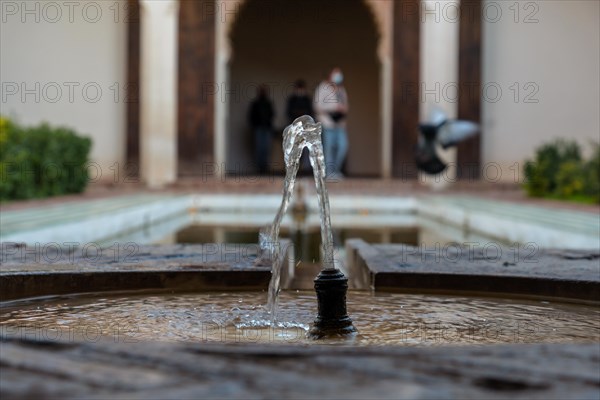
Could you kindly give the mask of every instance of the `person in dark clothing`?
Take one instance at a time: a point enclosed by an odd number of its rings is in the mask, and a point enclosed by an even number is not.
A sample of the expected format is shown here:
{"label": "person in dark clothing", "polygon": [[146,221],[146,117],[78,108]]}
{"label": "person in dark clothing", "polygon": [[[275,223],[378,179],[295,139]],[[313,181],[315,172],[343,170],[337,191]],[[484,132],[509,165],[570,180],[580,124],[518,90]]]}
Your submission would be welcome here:
{"label": "person in dark clothing", "polygon": [[[297,118],[304,115],[308,115],[314,118],[312,103],[312,99],[307,90],[305,81],[299,78],[294,84],[294,92],[288,97],[286,111],[289,123],[290,124]],[[302,154],[300,164],[300,173],[304,175],[310,172],[309,150],[305,148]]]}
{"label": "person in dark clothing", "polygon": [[289,97],[287,101],[287,116],[290,124],[297,118],[304,115],[308,115],[313,117],[312,99],[307,90],[305,81],[299,78],[294,85],[294,92]]}
{"label": "person in dark clothing", "polygon": [[272,123],[274,116],[274,111],[272,103],[268,95],[268,87],[262,84],[258,89],[257,97],[252,101],[249,112],[249,121],[254,134],[255,144],[255,155],[259,174],[266,174],[269,169],[269,160],[271,152],[272,142],[272,131],[273,133]]}

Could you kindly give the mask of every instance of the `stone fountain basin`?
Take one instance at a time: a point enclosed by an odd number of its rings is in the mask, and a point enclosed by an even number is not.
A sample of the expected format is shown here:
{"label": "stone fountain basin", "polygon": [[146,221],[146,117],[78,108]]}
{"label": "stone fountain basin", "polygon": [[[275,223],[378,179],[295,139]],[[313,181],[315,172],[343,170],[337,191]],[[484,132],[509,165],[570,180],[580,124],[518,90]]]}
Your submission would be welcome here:
{"label": "stone fountain basin", "polygon": [[[132,398],[261,398],[270,397],[323,398],[518,398],[529,399],[600,398],[600,346],[596,344],[524,344],[423,348],[301,346],[245,344],[181,344],[146,342],[124,343],[51,341],[2,334],[0,357],[0,394],[2,398]],[[484,253],[430,260],[414,249],[398,245],[370,245],[358,239],[347,241],[347,268],[351,271],[355,287],[370,287],[377,291],[451,292],[496,295],[557,297],[561,300],[599,304],[600,299],[599,252],[546,250],[536,253],[536,263],[485,257]],[[141,246],[135,259],[115,259],[111,253],[92,260],[74,255],[61,262],[47,263],[28,255],[27,259],[12,251],[4,252],[0,281],[0,300],[5,301],[52,295],[105,291],[136,290],[200,291],[211,290],[264,290],[268,286],[270,267],[253,265],[255,254],[247,247],[216,252],[201,245],[178,245],[174,246]]]}

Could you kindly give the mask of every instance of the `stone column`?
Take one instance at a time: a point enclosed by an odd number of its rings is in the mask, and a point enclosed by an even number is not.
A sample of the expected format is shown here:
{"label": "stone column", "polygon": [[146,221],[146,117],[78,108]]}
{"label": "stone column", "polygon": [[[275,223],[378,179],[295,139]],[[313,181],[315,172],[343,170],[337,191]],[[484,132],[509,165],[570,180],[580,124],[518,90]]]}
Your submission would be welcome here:
{"label": "stone column", "polygon": [[178,0],[140,0],[141,39],[140,122],[141,177],[149,187],[159,188],[175,181],[177,176],[177,52]]}
{"label": "stone column", "polygon": [[[443,110],[449,118],[457,118],[458,82],[458,37],[460,17],[459,2],[455,0],[425,0],[421,7],[421,70],[422,81],[420,91],[420,121],[426,120],[431,109],[435,107]],[[442,189],[456,180],[456,149],[452,148],[445,150],[438,148],[441,159],[449,165],[443,173],[433,176],[421,173],[420,181],[437,189]]]}
{"label": "stone column", "polygon": [[[228,10],[223,7],[217,7],[216,13],[215,32],[215,80],[217,84],[229,82],[228,70],[228,65],[231,53],[231,44],[228,35],[234,20],[223,13]],[[226,141],[227,105],[222,99],[220,92],[214,96],[215,123],[214,124],[215,133],[214,150],[215,158],[214,160],[218,168],[224,168],[226,159]],[[233,6],[239,7],[237,3]],[[224,174],[225,170],[220,172]]]}
{"label": "stone column", "polygon": [[414,159],[414,150],[418,139],[417,132],[419,120],[419,108],[420,58],[420,0],[395,0],[393,4],[393,60],[392,69],[393,73],[392,128],[392,146],[393,165],[392,170],[393,176],[404,180],[417,178],[417,171]]}
{"label": "stone column", "polygon": [[[459,30],[458,49],[458,82],[460,90],[457,113],[458,118],[477,122],[481,122],[481,95],[482,73],[482,0],[463,0],[460,4],[460,12],[461,18]],[[481,140],[486,136],[480,132],[480,134],[467,140],[459,145],[457,149],[457,178],[462,179],[481,179]]]}
{"label": "stone column", "polygon": [[369,5],[377,23],[380,35],[377,52],[380,63],[380,99],[381,109],[380,113],[381,127],[381,177],[387,179],[392,177],[392,167],[393,153],[392,149],[393,139],[393,83],[394,79],[393,74],[393,49],[394,5],[393,1],[367,0],[367,4]]}

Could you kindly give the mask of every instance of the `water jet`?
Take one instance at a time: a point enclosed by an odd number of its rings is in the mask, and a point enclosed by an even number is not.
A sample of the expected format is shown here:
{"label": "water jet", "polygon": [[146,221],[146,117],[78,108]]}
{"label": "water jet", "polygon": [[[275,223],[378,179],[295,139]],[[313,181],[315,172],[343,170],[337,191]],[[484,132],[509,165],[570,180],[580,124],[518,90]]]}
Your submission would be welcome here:
{"label": "water jet", "polygon": [[323,151],[322,136],[322,127],[320,122],[315,122],[312,117],[305,115],[298,118],[283,131],[283,148],[286,173],[281,204],[271,227],[263,231],[259,240],[263,252],[273,263],[273,278],[270,285],[269,294],[269,308],[273,322],[275,317],[279,282],[282,260],[278,249],[280,225],[283,217],[287,211],[293,192],[302,153],[305,147],[309,152],[309,158],[317,191],[321,224],[321,243],[323,266],[321,273],[315,278],[315,290],[317,294],[318,308],[318,314],[308,336],[317,339],[330,336],[350,335],[356,333],[356,329],[346,311],[346,294],[348,286],[348,280],[340,270],[335,268],[333,237],[331,227],[329,198],[325,182],[326,170]]}

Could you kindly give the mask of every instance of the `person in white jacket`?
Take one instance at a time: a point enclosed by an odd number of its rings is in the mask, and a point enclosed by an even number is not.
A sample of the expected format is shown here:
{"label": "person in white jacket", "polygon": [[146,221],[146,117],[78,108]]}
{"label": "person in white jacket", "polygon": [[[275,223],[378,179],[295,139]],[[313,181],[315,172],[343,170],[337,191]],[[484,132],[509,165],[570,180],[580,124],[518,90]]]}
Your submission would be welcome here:
{"label": "person in white jacket", "polygon": [[317,119],[323,125],[323,138],[324,154],[327,172],[328,177],[343,177],[341,170],[348,151],[348,141],[346,127],[346,122],[348,110],[348,97],[345,89],[343,85],[343,75],[340,68],[334,68],[327,79],[320,83],[315,93],[314,100],[314,107]]}

